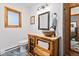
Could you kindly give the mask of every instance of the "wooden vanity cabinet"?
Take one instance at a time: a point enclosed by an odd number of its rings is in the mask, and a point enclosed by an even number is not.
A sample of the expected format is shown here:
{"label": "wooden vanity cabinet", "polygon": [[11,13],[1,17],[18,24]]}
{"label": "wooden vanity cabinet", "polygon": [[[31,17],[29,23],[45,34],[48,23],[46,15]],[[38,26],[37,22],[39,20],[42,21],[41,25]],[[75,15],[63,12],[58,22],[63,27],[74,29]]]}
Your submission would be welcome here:
{"label": "wooden vanity cabinet", "polygon": [[[55,56],[59,55],[59,38],[53,38],[40,35],[30,34],[28,34],[28,54],[32,56]],[[46,49],[42,47],[38,44],[38,41],[44,42],[48,44],[48,48]]]}

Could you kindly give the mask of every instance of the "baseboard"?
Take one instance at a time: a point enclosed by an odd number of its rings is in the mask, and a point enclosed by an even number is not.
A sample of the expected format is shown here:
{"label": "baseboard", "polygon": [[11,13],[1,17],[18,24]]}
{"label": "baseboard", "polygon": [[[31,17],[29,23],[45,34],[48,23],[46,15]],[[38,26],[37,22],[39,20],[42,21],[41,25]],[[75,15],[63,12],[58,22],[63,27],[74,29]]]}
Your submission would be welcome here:
{"label": "baseboard", "polygon": [[0,52],[1,55],[5,53],[6,52],[19,48],[19,46],[14,46],[16,47],[12,47],[8,49],[1,49]]}
{"label": "baseboard", "polygon": [[6,51],[10,51],[18,48],[20,46],[16,46],[5,50]]}
{"label": "baseboard", "polygon": [[0,55],[4,54],[5,52],[5,50],[3,49],[1,50],[0,51]]}
{"label": "baseboard", "polygon": [[[4,53],[12,50],[17,49],[21,46],[19,45],[6,49],[0,49],[0,55],[4,54]],[[24,43],[24,45],[25,45],[25,44]]]}

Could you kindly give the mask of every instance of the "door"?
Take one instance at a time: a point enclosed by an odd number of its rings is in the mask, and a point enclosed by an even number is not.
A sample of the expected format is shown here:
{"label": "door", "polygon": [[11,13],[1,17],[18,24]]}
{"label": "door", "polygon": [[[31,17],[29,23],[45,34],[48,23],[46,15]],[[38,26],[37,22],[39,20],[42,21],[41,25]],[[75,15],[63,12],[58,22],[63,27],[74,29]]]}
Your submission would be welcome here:
{"label": "door", "polygon": [[64,47],[65,53],[65,55],[68,55],[79,56],[79,4],[74,3],[70,3],[68,4],[64,4],[64,24],[63,22],[64,26],[64,30],[63,35],[64,33],[64,45],[65,49]]}

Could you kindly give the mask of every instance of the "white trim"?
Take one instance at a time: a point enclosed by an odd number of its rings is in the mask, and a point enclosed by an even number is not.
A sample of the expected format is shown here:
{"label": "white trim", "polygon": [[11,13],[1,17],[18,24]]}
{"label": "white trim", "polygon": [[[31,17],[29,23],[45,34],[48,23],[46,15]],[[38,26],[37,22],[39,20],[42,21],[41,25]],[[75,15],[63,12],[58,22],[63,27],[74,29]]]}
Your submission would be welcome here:
{"label": "white trim", "polygon": [[1,49],[0,52],[1,55],[5,53],[6,52],[16,49],[18,46],[16,46],[6,49]]}

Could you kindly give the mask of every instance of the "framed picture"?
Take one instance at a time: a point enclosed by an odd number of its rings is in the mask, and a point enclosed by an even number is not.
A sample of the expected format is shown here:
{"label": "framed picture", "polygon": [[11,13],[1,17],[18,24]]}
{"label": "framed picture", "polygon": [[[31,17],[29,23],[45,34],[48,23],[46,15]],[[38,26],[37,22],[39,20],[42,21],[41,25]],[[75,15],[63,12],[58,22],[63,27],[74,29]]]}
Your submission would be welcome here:
{"label": "framed picture", "polygon": [[31,16],[30,19],[30,24],[35,24],[35,16]]}

